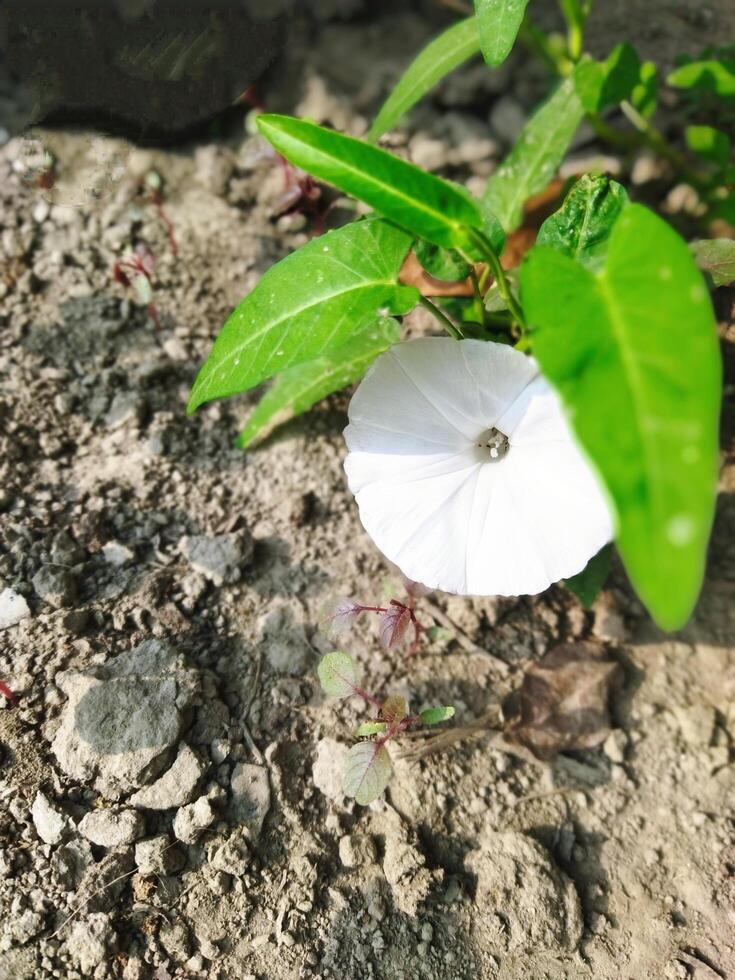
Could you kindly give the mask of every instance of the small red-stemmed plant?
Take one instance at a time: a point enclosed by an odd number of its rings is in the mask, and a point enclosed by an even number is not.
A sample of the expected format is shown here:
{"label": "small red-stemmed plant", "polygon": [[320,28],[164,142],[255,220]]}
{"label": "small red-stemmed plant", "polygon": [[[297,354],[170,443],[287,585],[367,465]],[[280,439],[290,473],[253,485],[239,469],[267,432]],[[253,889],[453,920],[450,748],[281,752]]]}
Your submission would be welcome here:
{"label": "small red-stemmed plant", "polygon": [[385,744],[410,729],[423,725],[435,725],[454,716],[455,709],[449,705],[425,709],[416,715],[409,714],[406,700],[400,695],[390,695],[384,699],[378,698],[360,686],[360,671],[354,659],[346,652],[334,651],[323,657],[318,666],[318,674],[322,688],[330,696],[343,698],[355,695],[377,708],[379,717],[360,725],[354,734],[362,740],[350,749],[344,764],[342,785],[345,795],[352,797],[360,804],[367,805],[381,794],[389,782],[392,772],[392,763]]}

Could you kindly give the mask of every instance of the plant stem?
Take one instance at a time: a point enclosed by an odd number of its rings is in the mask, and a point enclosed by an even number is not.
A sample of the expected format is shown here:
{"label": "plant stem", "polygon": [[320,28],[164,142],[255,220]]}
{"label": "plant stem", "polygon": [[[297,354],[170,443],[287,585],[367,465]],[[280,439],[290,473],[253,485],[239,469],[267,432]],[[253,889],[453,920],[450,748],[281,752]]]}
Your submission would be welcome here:
{"label": "plant stem", "polygon": [[476,229],[472,229],[470,233],[473,242],[482,253],[497,283],[499,293],[505,302],[514,320],[522,330],[525,329],[525,317],[519,304],[513,295],[509,282],[502,267],[500,260],[484,234]]}
{"label": "plant stem", "polygon": [[706,190],[706,182],[699,173],[691,169],[684,155],[669,144],[664,135],[627,100],[623,100],[620,104],[621,111],[643,137],[649,146],[670,162],[692,186],[700,190]]}
{"label": "plant stem", "polygon": [[485,325],[485,308],[479,282],[474,267],[471,267],[470,277],[472,283],[475,301],[475,306],[479,324]]}
{"label": "plant stem", "polygon": [[443,311],[426,297],[420,296],[420,304],[425,307],[441,324],[454,339],[461,340],[463,336],[461,331]]}
{"label": "plant stem", "polygon": [[567,47],[570,60],[575,63],[580,59],[583,49],[583,33],[587,15],[587,11],[578,0],[559,0],[559,5],[566,21],[568,30],[567,37]]}

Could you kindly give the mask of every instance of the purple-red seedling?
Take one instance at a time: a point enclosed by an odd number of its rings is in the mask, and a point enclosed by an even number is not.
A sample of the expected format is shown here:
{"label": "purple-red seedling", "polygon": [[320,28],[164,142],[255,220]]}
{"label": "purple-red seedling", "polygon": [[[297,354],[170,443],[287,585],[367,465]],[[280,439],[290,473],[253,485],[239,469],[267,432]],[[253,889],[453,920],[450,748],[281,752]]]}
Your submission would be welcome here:
{"label": "purple-red seedling", "polygon": [[318,673],[322,688],[327,694],[341,698],[357,696],[378,709],[378,719],[361,724],[355,733],[360,739],[370,738],[354,745],[347,755],[343,776],[343,788],[346,794],[354,797],[357,802],[366,805],[379,796],[389,781],[392,770],[391,760],[385,746],[388,742],[415,726],[435,725],[454,716],[454,707],[444,706],[426,709],[417,715],[409,714],[407,702],[403,696],[393,694],[383,700],[360,686],[360,670],[353,657],[341,651],[335,651],[323,657],[318,666]]}
{"label": "purple-red seedling", "polygon": [[157,330],[162,326],[156,305],[152,300],[153,285],[154,255],[146,245],[139,243],[133,252],[126,253],[122,258],[116,260],[113,266],[112,274],[115,281],[127,288],[133,290],[144,303],[148,314],[153,321]]}
{"label": "purple-red seedling", "polygon": [[379,634],[381,645],[387,650],[399,648],[405,640],[410,628],[414,634],[408,650],[409,655],[415,654],[418,649],[421,639],[427,628],[416,616],[415,607],[419,593],[412,589],[413,583],[407,583],[407,598],[405,602],[395,599],[390,599],[387,606],[363,604],[346,598],[338,600],[324,619],[324,623],[330,636],[337,637],[350,627],[355,619],[363,613],[373,613],[379,616]]}
{"label": "purple-red seedling", "polygon": [[0,681],[0,694],[5,697],[11,707],[17,706],[19,698],[4,682]]}

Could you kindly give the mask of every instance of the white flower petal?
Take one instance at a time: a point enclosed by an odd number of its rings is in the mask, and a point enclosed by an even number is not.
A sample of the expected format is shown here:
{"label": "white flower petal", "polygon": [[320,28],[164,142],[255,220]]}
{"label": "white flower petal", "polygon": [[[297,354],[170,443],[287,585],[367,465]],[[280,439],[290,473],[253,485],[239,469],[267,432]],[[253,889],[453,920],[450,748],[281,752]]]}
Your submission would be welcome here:
{"label": "white flower petal", "polygon": [[[579,571],[613,534],[610,513],[597,479],[575,444],[558,399],[531,359],[503,344],[424,337],[395,347],[378,358],[352,399],[345,435],[350,452],[345,464],[349,484],[357,499],[363,524],[379,548],[406,576],[431,588],[460,594],[495,595],[534,594]],[[479,437],[495,426],[509,437],[509,450],[502,459],[491,460]]]}

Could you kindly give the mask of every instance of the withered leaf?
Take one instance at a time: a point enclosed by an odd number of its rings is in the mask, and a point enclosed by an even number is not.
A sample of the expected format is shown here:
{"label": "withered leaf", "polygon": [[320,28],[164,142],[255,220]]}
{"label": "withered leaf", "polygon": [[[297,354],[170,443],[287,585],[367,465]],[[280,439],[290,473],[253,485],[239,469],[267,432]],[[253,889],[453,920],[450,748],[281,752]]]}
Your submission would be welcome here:
{"label": "withered leaf", "polygon": [[595,747],[604,741],[611,729],[608,702],[610,691],[622,682],[622,669],[618,663],[609,659],[603,649],[592,643],[581,642],[557,646],[526,671],[518,695],[516,713],[509,719],[505,731],[506,740],[524,745],[539,759],[548,760],[560,752]]}

